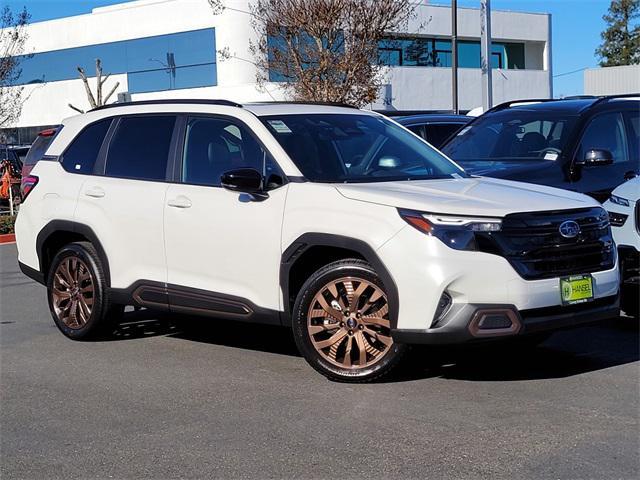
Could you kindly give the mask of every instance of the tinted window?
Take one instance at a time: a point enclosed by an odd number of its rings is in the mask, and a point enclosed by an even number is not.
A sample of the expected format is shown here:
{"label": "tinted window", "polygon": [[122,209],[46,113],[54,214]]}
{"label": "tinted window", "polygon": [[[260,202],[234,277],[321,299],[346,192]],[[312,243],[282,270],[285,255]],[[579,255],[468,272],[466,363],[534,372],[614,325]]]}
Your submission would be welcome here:
{"label": "tinted window", "polygon": [[576,121],[576,117],[549,111],[540,111],[536,112],[513,109],[505,111],[485,114],[470,125],[463,127],[456,136],[443,147],[443,152],[454,160],[469,161],[503,160],[518,161],[556,161],[566,148],[567,141]]}
{"label": "tinted window", "polygon": [[426,140],[426,136],[425,129],[424,125],[411,125],[413,126],[409,126],[405,127],[407,128],[414,133],[419,136]]}
{"label": "tinted window", "polygon": [[88,174],[93,173],[93,168],[103,142],[104,138],[111,123],[111,119],[105,119],[89,126],[82,131],[75,139],[63,155],[62,163],[66,171]]}
{"label": "tinted window", "polygon": [[25,158],[24,163],[25,166],[32,166],[36,164],[45,154],[50,144],[51,144],[57,133],[56,134],[44,136],[42,135],[38,135],[28,152]]}
{"label": "tinted window", "polygon": [[261,172],[274,186],[282,183],[282,176],[261,146],[250,132],[241,124],[226,119],[212,118],[192,118],[188,123],[186,134],[182,167],[182,182],[199,185],[219,186],[222,174],[230,170],[241,168],[252,168]]}
{"label": "tinted window", "polygon": [[626,119],[629,126],[628,130],[629,150],[631,158],[635,163],[637,169],[640,158],[640,110],[631,111],[625,112]]}
{"label": "tinted window", "polygon": [[426,126],[426,138],[428,142],[432,145],[437,148],[441,147],[445,140],[446,140],[456,132],[462,128],[464,124],[431,124]]}
{"label": "tinted window", "polygon": [[106,164],[105,174],[108,176],[147,180],[164,180],[166,176],[166,170],[170,146],[175,120],[174,116],[143,116],[139,117],[122,117],[109,147]]}
{"label": "tinted window", "polygon": [[[452,48],[450,40],[421,37],[395,37],[381,40],[378,44],[378,59],[380,64],[391,66],[415,66],[450,67],[452,62]],[[524,44],[492,42],[491,60],[493,68],[525,69],[524,57]],[[480,42],[458,40],[458,57],[459,67],[466,68],[480,68],[481,56]]]}
{"label": "tinted window", "polygon": [[409,132],[387,119],[371,115],[349,114],[312,114],[308,115],[290,115],[261,117],[262,120],[308,180],[319,182],[364,182],[450,178],[456,174],[464,177],[465,173],[434,149]]}
{"label": "tinted window", "polygon": [[625,126],[623,120],[622,114],[618,112],[612,112],[599,115],[591,120],[584,133],[576,157],[580,159],[584,158],[586,152],[593,149],[608,150],[613,156],[614,163],[625,162],[629,161],[626,139]]}

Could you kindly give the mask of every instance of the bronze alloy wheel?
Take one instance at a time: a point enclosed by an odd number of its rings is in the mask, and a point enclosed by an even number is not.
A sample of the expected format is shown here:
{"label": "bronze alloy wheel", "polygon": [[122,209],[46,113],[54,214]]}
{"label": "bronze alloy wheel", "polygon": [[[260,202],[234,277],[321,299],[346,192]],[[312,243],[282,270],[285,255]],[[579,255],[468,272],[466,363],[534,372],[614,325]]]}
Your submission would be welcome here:
{"label": "bronze alloy wheel", "polygon": [[94,301],[95,290],[93,277],[86,263],[78,257],[68,256],[60,263],[54,273],[51,294],[52,303],[55,313],[60,321],[69,328],[76,330],[85,326],[90,319]]}
{"label": "bronze alloy wheel", "polygon": [[373,365],[383,358],[393,343],[390,333],[389,310],[387,297],[383,290],[372,282],[356,277],[344,277],[332,281],[323,286],[311,301],[307,316],[307,327],[309,336],[316,351],[326,360],[339,367],[351,369],[362,369]]}

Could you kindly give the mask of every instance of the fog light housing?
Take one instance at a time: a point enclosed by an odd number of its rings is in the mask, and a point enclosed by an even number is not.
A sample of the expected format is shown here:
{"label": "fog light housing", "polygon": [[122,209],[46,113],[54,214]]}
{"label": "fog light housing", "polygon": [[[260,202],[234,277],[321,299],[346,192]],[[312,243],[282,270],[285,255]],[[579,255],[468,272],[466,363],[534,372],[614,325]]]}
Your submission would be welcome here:
{"label": "fog light housing", "polygon": [[440,323],[444,318],[447,314],[451,308],[452,304],[452,298],[447,292],[443,292],[439,300],[434,316],[432,324],[432,329],[442,325]]}
{"label": "fog light housing", "polygon": [[518,314],[514,309],[506,308],[481,308],[476,311],[469,325],[469,330],[472,335],[478,337],[513,335],[518,333],[521,327],[521,323]]}

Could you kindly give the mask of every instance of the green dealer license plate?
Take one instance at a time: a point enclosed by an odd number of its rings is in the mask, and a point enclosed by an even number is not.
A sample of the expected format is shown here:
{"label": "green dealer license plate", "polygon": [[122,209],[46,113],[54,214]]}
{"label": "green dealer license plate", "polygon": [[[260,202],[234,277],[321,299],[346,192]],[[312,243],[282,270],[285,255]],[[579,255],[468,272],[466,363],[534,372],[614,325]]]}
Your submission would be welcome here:
{"label": "green dealer license plate", "polygon": [[591,275],[577,275],[573,276],[560,278],[560,290],[562,302],[563,305],[568,305],[586,302],[593,300],[593,280]]}

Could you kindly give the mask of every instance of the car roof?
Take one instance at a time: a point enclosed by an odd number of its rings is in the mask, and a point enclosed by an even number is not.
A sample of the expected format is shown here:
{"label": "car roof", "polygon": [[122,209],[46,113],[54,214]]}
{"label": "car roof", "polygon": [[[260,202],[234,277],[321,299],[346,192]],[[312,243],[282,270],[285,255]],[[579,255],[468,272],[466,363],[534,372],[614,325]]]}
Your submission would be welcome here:
{"label": "car roof", "polygon": [[416,114],[418,115],[413,115],[393,117],[394,120],[404,125],[419,123],[446,123],[465,124],[473,120],[473,117],[469,117],[465,115],[447,114]]}
{"label": "car roof", "polygon": [[496,106],[485,113],[493,113],[503,111],[528,111],[532,112],[541,111],[551,111],[559,113],[578,115],[591,108],[596,106],[605,108],[611,105],[620,104],[617,102],[633,102],[640,103],[640,94],[636,95],[606,96],[586,96],[568,97],[564,99],[544,99],[520,100],[508,102]]}
{"label": "car roof", "polygon": [[373,112],[362,110],[346,105],[326,103],[281,102],[257,102],[243,104],[242,107],[258,116],[282,115],[299,114],[374,114]]}
{"label": "car roof", "polygon": [[173,111],[182,110],[189,111],[193,106],[204,107],[211,105],[233,107],[246,110],[258,116],[293,114],[333,113],[348,114],[356,114],[371,113],[368,111],[360,110],[352,106],[345,104],[326,102],[307,102],[283,101],[239,103],[221,99],[159,99],[153,100],[136,101],[110,104],[98,107],[90,111],[91,112],[115,109],[126,111],[126,108],[137,109],[139,114],[140,107],[149,106],[170,106]]}

